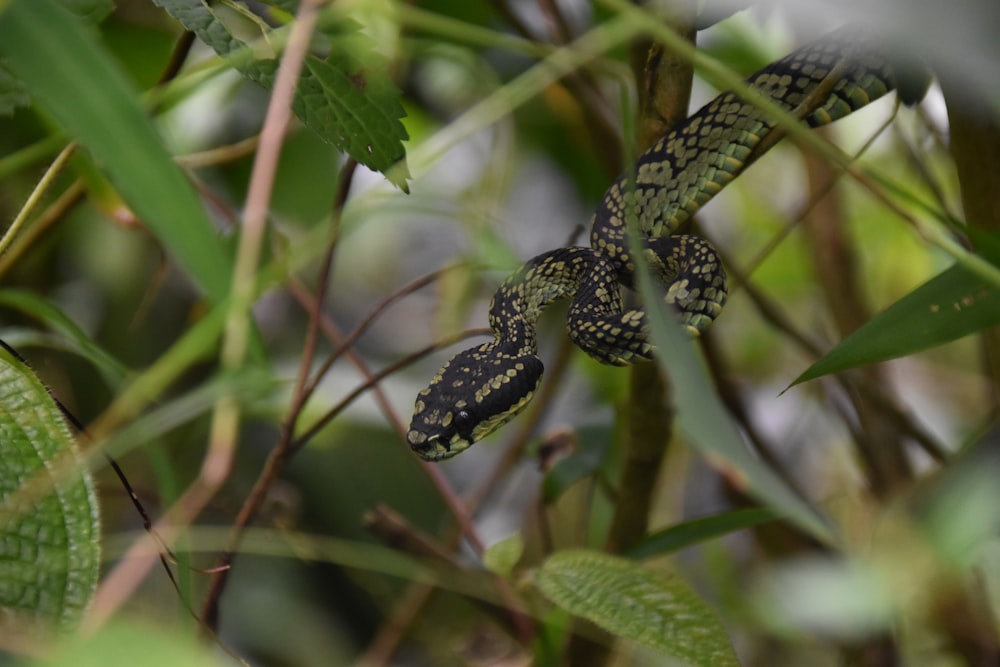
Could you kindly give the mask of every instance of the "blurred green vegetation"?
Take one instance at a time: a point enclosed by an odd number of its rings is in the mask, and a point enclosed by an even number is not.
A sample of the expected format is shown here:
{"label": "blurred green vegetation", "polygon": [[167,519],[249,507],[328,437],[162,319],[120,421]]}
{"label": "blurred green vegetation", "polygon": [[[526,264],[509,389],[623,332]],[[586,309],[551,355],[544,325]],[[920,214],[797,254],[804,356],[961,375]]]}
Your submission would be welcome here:
{"label": "blurred green vegetation", "polygon": [[[741,665],[986,665],[998,661],[998,463],[996,347],[973,335],[897,360],[787,387],[849,332],[953,264],[955,251],[938,237],[965,242],[963,221],[993,239],[1000,221],[963,220],[963,188],[948,142],[950,100],[935,86],[918,109],[897,108],[892,95],[823,132],[850,156],[879,134],[857,161],[867,181],[842,174],[826,199],[820,181],[838,170],[789,141],[777,147],[699,213],[696,228],[720,248],[732,278],[730,302],[698,348],[660,338],[678,417],[657,473],[649,528],[633,562],[569,550],[605,548],[627,455],[628,374],[569,351],[558,306],[543,319],[540,346],[549,374],[533,409],[496,436],[447,463],[428,468],[407,450],[403,434],[416,393],[460,343],[420,356],[324,418],[374,373],[467,327],[483,327],[489,296],[508,271],[540,251],[585,241],[591,212],[631,146],[636,84],[627,47],[645,26],[626,23],[617,2],[491,2],[359,0],[322,4],[320,28],[356,20],[373,55],[351,78],[363,95],[365,76],[377,70],[398,87],[388,97],[403,108],[409,195],[296,119],[284,137],[271,197],[262,257],[250,280],[253,299],[250,353],[236,366],[221,361],[230,280],[270,91],[248,80],[199,39],[192,42],[164,8],[244,12],[255,57],[283,47],[295,1],[263,3],[118,0],[107,18],[71,21],[125,84],[114,90],[92,71],[86,100],[56,90],[0,119],[0,220],[13,222],[70,138],[80,142],[0,261],[0,337],[18,349],[52,391],[93,433],[87,449],[114,453],[151,520],[183,527],[173,547],[177,589],[157,562],[134,588],[116,577],[124,556],[146,533],[129,496],[99,456],[92,456],[103,511],[104,586],[93,607],[97,636],[50,664],[235,664],[227,651],[254,665],[665,665],[663,635],[693,631],[654,603],[662,595],[690,596],[702,622],[713,650],[682,655],[700,665],[731,644]],[[798,31],[795,12],[740,12],[699,33],[700,51],[741,77],[823,30]],[[177,518],[177,500],[200,490],[227,397],[239,407],[232,464],[194,516]],[[242,508],[258,500],[223,587],[217,565]],[[553,74],[551,54],[586,35],[602,47],[593,57],[569,50],[572,75]],[[100,105],[147,123],[157,151],[148,152],[116,115],[84,123]],[[170,156],[180,165],[171,183],[150,179],[128,190],[130,163],[173,174]],[[296,379],[303,359],[318,378],[314,394],[295,411]],[[916,333],[898,325],[870,335],[906,353]],[[344,353],[344,336],[395,294],[400,294]],[[982,145],[996,138],[996,104],[987,100]],[[652,641],[633,612],[643,608],[665,631]],[[717,92],[698,72],[693,95],[697,105]],[[25,661],[17,638],[1,636],[11,661]],[[25,2],[0,2],[0,29]],[[500,577],[485,570],[482,548],[500,543],[485,561],[504,564]],[[870,184],[886,189],[901,214],[870,195]],[[997,313],[986,313],[964,332],[985,330]],[[315,42],[316,53],[337,46],[330,31]],[[139,204],[149,190],[160,200],[151,214]],[[322,315],[314,351],[306,344],[318,312]],[[435,270],[443,273],[418,290],[406,287]],[[335,246],[324,289],[324,250]],[[0,68],[17,65],[0,43]],[[992,299],[998,286],[974,273]],[[101,1],[66,5],[100,10]]]}

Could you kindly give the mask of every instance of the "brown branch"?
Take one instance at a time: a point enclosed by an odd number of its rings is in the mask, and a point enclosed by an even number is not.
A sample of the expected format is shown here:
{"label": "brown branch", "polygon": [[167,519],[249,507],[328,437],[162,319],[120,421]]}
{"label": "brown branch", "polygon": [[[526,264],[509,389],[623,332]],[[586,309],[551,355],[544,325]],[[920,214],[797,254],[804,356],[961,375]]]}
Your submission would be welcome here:
{"label": "brown branch", "polygon": [[321,314],[320,307],[327,290],[338,237],[337,228],[357,164],[353,159],[348,159],[341,170],[333,208],[333,232],[324,254],[317,283],[317,297],[310,318],[288,416],[283,424],[280,437],[263,469],[235,519],[224,550],[218,556],[202,609],[202,617],[206,626],[217,632],[218,624],[219,604],[244,531],[261,507],[274,480],[292,453],[291,441],[298,418],[308,398],[306,387],[309,369],[314,358]]}
{"label": "brown branch", "polygon": [[[871,314],[864,302],[864,296],[858,282],[857,266],[858,262],[847,234],[847,218],[834,192],[820,198],[805,220],[804,237],[812,257],[812,265],[840,337],[844,338],[870,319]],[[902,435],[892,420],[886,419],[882,412],[865,400],[852,400],[858,395],[848,392],[859,423],[855,439],[856,448],[868,463],[870,488],[879,496],[887,497],[909,484],[913,474]],[[805,155],[810,191],[827,190],[836,175],[826,161],[811,154]],[[880,365],[872,364],[857,371],[865,377],[865,383],[879,388],[885,396],[893,394]]]}
{"label": "brown branch", "polygon": [[[452,266],[440,269],[415,279],[386,297],[371,308],[363,320],[347,336],[340,336],[339,332],[328,325],[326,329],[327,335],[336,341],[336,348],[327,358],[321,366],[314,374],[313,378],[306,387],[305,391],[311,395],[333,365],[343,355],[349,352],[360,337],[382,313],[392,305],[420,289],[436,281],[446,272],[456,267]],[[304,306],[311,302],[301,290],[292,290]]]}
{"label": "brown branch", "polygon": [[[628,426],[625,458],[618,487],[619,495],[605,547],[609,552],[616,553],[624,550],[646,535],[652,502],[662,460],[671,436],[673,420],[673,402],[667,379],[656,364],[649,362],[635,365],[630,372],[629,401],[623,416]],[[641,41],[633,45],[631,58],[640,90],[639,150],[644,150],[669,128],[683,120],[687,115],[693,72],[691,64],[656,45]],[[695,34],[692,26],[675,22],[672,27],[686,39],[693,42]],[[667,96],[660,91],[671,91]]]}
{"label": "brown branch", "polygon": [[[941,82],[947,106],[950,125],[951,149],[959,179],[963,209],[970,228],[995,233],[1000,230],[1000,206],[996,191],[1000,178],[1000,124],[993,106],[982,96],[959,88],[946,77]],[[995,327],[982,332],[982,353],[986,371],[990,379],[992,411],[1000,409],[1000,328]]]}

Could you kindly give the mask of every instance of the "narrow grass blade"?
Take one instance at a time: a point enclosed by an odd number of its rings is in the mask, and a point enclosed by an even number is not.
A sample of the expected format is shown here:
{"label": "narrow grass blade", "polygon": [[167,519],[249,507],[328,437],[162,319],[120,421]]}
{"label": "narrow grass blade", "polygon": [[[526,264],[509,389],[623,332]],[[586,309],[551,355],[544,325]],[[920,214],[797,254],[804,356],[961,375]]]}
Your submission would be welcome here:
{"label": "narrow grass blade", "polygon": [[90,29],[79,19],[52,0],[12,0],[0,17],[0,54],[9,70],[18,77],[36,102],[74,139],[87,148],[108,174],[129,205],[162,242],[200,288],[217,302],[228,293],[232,259],[190,183],[172,160],[123,73],[98,42]]}
{"label": "narrow grass blade", "polygon": [[1000,289],[990,285],[961,266],[956,265],[940,274],[898,301],[847,337],[832,350],[802,373],[791,386],[825,375],[864,365],[905,356],[956,340],[1000,323]]}
{"label": "narrow grass blade", "polygon": [[776,521],[782,518],[777,512],[768,508],[747,508],[683,522],[649,535],[629,550],[626,555],[635,559],[643,559],[675,552],[687,547],[702,543],[709,540],[765,523]]}
{"label": "narrow grass blade", "polygon": [[830,524],[817,508],[810,504],[762,461],[751,453],[710,382],[697,346],[682,333],[672,313],[659,305],[661,301],[644,266],[638,272],[640,291],[646,304],[651,338],[656,347],[656,357],[669,372],[676,388],[674,392],[679,426],[686,436],[690,445],[698,451],[735,486],[823,541],[829,542],[835,539]]}

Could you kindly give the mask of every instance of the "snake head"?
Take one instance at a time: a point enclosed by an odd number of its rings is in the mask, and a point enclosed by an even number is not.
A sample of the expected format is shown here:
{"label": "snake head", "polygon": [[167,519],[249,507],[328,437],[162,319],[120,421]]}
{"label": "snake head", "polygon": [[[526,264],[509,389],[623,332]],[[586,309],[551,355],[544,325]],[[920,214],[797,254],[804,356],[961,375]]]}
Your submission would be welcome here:
{"label": "snake head", "polygon": [[542,376],[543,366],[539,358],[533,354],[515,355],[504,353],[494,342],[460,352],[446,363],[435,376],[430,385],[418,394],[407,438],[408,443],[412,450],[425,460],[436,461],[449,458],[463,451],[516,416],[531,400]]}

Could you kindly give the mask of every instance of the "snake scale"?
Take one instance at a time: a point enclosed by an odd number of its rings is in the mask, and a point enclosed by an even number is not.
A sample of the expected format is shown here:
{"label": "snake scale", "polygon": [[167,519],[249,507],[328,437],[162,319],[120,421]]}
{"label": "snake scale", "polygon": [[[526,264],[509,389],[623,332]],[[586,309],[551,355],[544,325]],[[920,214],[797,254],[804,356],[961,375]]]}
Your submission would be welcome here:
{"label": "snake scale", "polygon": [[[621,365],[652,357],[643,309],[624,309],[621,286],[632,287],[638,251],[665,288],[665,301],[678,311],[681,323],[695,336],[715,319],[726,301],[726,275],[714,247],[704,239],[672,233],[745,168],[755,146],[775,127],[771,118],[733,92],[724,92],[664,135],[639,157],[632,172],[622,176],[607,189],[592,219],[590,247],[563,247],[535,256],[504,281],[493,296],[488,317],[495,339],[457,354],[446,363],[417,398],[407,439],[410,447],[426,461],[452,457],[509,421],[531,401],[544,370],[537,352],[535,325],[542,310],[556,299],[572,298],[567,317],[567,331],[573,342],[601,363]],[[803,118],[809,126],[818,127],[843,117],[898,87],[892,60],[855,29],[847,26],[806,45],[750,76],[746,82],[791,113],[821,86],[830,87],[827,77],[837,77],[828,96]],[[632,251],[626,237],[626,221],[640,233],[641,246]]]}

